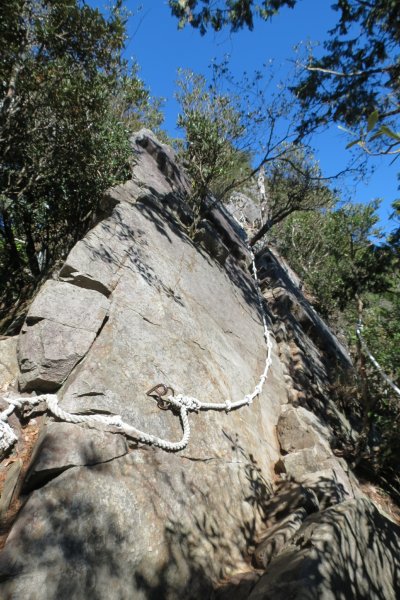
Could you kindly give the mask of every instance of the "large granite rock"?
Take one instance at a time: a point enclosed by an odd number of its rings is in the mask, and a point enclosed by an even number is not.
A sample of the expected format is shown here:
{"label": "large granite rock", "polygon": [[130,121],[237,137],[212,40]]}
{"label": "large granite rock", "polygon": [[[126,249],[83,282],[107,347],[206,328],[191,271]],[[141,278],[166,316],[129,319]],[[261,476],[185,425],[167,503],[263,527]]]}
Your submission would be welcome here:
{"label": "large granite rock", "polygon": [[71,372],[75,366],[87,353],[106,317],[109,303],[103,295],[96,291],[73,286],[61,281],[48,280],[43,286],[31,306],[20,335],[18,353],[21,372],[19,383],[21,391],[52,391],[57,389]]}
{"label": "large granite rock", "polygon": [[295,407],[288,405],[283,408],[277,427],[277,431],[281,449],[286,453],[310,448],[314,448],[320,457],[330,457],[332,453],[329,443],[329,431],[327,427],[321,423],[319,419],[311,412],[301,407]]}
{"label": "large granite rock", "polygon": [[269,564],[268,570],[261,578],[249,596],[249,600],[334,600],[338,599],[355,600],[397,600],[400,596],[400,557],[399,553],[400,535],[400,528],[379,512],[372,502],[364,498],[345,502],[309,517],[296,534],[288,548]]}
{"label": "large granite rock", "polygon": [[0,338],[0,392],[4,392],[16,382],[19,373],[17,357],[17,336],[9,337]]}
{"label": "large granite rock", "polygon": [[[265,503],[273,491],[274,465],[280,456],[275,428],[286,394],[278,354],[274,352],[272,369],[263,393],[251,405],[239,411],[190,413],[192,433],[188,447],[176,456],[147,446],[131,444],[128,455],[117,434],[90,430],[79,425],[48,424],[33,460],[24,488],[30,494],[9,536],[0,560],[0,595],[14,599],[87,598],[204,598],[216,580],[234,572],[245,560],[254,534],[262,525]],[[147,182],[142,186],[129,182],[108,194],[109,213],[72,251],[61,271],[62,281],[47,283],[32,306],[20,340],[21,368],[28,364],[24,341],[30,328],[42,327],[37,346],[28,357],[33,371],[24,385],[36,391],[48,389],[48,381],[62,386],[58,393],[60,405],[69,412],[120,414],[125,421],[142,430],[172,440],[181,437],[179,418],[170,411],[162,411],[146,392],[160,381],[180,392],[206,401],[237,400],[253,390],[265,366],[266,350],[256,292],[252,279],[234,258],[228,256],[223,266],[190,240],[179,220],[187,185],[173,164],[173,155],[142,132],[133,147],[139,147],[135,174]],[[88,335],[87,349],[71,349],[76,333]],[[67,328],[71,336],[59,338],[43,325]],[[224,244],[244,244],[231,233],[237,226],[232,222]],[[53,344],[62,358],[62,372],[56,372]],[[89,298],[70,309],[77,294]],[[220,217],[219,228],[230,222],[228,213]],[[46,302],[49,292],[56,301]]]}
{"label": "large granite rock", "polygon": [[[398,529],[363,498],[345,462],[333,455],[336,428],[347,432],[348,425],[329,397],[331,368],[351,368],[347,352],[303,297],[296,275],[280,266],[277,255],[267,252],[260,260],[264,294],[268,301],[267,325],[274,328],[279,345],[273,340],[272,366],[262,393],[251,406],[235,411],[189,413],[192,432],[189,445],[177,455],[125,439],[117,427],[71,424],[45,419],[23,486],[24,501],[0,557],[0,597],[15,600],[118,600],[226,598],[239,599],[371,598],[393,600],[399,592]],[[144,129],[131,140],[136,159],[132,180],[112,189],[100,200],[98,224],[71,251],[60,271],[58,280],[45,283],[31,307],[19,338],[20,387],[37,393],[57,389],[60,406],[70,412],[116,414],[138,429],[173,441],[181,437],[179,417],[172,411],[162,411],[146,392],[161,381],[178,392],[207,401],[237,400],[253,390],[264,368],[266,352],[257,293],[248,270],[250,259],[240,227],[227,211],[211,204],[196,244],[186,233],[193,216],[187,197],[189,184],[172,151]],[[19,477],[17,473],[8,484],[9,491]]]}
{"label": "large granite rock", "polygon": [[64,471],[73,467],[97,465],[107,462],[128,453],[128,445],[124,436],[120,434],[115,434],[99,430],[92,427],[77,426],[71,423],[59,422],[48,422],[44,428],[38,441],[35,456],[31,462],[31,467],[26,475],[24,484],[25,492],[40,487]]}

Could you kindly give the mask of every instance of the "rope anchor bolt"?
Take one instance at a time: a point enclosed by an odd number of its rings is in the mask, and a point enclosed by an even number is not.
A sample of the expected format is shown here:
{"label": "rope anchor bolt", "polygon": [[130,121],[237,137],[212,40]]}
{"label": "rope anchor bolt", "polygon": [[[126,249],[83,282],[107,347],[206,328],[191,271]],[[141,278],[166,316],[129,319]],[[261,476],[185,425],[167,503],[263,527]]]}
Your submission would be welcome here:
{"label": "rope anchor bolt", "polygon": [[147,396],[152,397],[156,399],[158,408],[162,410],[168,410],[174,408],[172,404],[169,402],[168,397],[175,395],[173,388],[162,383],[159,383],[150,389],[146,394]]}

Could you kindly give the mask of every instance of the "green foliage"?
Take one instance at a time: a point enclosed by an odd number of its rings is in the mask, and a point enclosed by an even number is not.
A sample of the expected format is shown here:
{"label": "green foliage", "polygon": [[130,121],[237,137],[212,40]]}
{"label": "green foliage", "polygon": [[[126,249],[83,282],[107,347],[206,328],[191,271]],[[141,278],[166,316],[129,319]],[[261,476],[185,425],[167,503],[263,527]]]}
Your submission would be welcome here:
{"label": "green foliage", "polygon": [[173,15],[179,19],[179,28],[183,28],[187,24],[198,29],[203,36],[209,28],[218,31],[227,26],[233,31],[237,31],[243,27],[247,27],[252,30],[255,15],[267,20],[277,13],[282,6],[294,7],[296,0],[265,0],[261,2],[255,3],[251,0],[221,0],[211,3],[207,0],[169,0],[169,4]]}
{"label": "green foliage", "polygon": [[307,108],[308,117],[301,122],[301,128],[308,130],[310,126],[316,126],[334,121],[357,129],[357,133],[351,133],[355,138],[348,146],[358,144],[369,153],[393,154],[398,152],[399,137],[396,131],[396,122],[400,113],[399,81],[400,73],[399,35],[400,15],[400,4],[395,0],[377,0],[373,2],[364,2],[360,0],[341,0],[332,6],[339,12],[339,19],[335,28],[331,31],[329,40],[324,43],[325,54],[319,59],[309,55],[306,64],[302,64],[303,72],[301,80],[293,89],[303,106]]}
{"label": "green foliage", "polygon": [[34,283],[60,256],[64,255],[90,224],[93,212],[103,191],[111,185],[128,177],[130,170],[130,153],[128,134],[151,111],[156,115],[148,94],[135,69],[130,73],[121,57],[125,36],[125,21],[120,0],[106,15],[78,0],[5,0],[2,5],[0,42],[0,275],[6,281],[13,282],[6,288],[5,309],[28,283]]}
{"label": "green foliage", "polygon": [[296,214],[292,216],[274,230],[279,248],[290,264],[302,276],[306,288],[314,297],[319,309],[330,321],[333,326],[341,330],[347,336],[354,358],[357,371],[358,388],[353,393],[352,404],[348,409],[362,415],[358,418],[362,443],[357,452],[361,452],[374,469],[386,473],[393,482],[393,468],[397,468],[400,426],[400,410],[399,399],[385,382],[376,368],[368,359],[358,341],[355,332],[355,325],[361,315],[363,323],[363,335],[371,352],[389,377],[399,385],[400,381],[400,279],[398,265],[398,252],[392,235],[383,243],[382,234],[376,227],[378,220],[376,212],[379,203],[375,202],[367,205],[351,205],[320,212]]}
{"label": "green foliage", "polygon": [[[268,218],[252,243],[259,239],[274,225],[296,210],[313,210],[332,203],[333,198],[309,149],[298,144],[291,134],[290,127],[281,127],[291,113],[292,106],[282,94],[267,101],[264,93],[269,82],[258,72],[251,76],[245,74],[239,82],[232,78],[226,61],[220,65],[214,63],[212,83],[208,85],[204,76],[188,71],[181,71],[177,97],[181,107],[178,124],[185,132],[183,155],[193,182],[195,206],[201,213],[207,194],[211,191],[219,200],[223,200],[233,188],[237,191],[251,179],[261,166],[265,168],[268,185]],[[253,169],[250,162],[251,154],[258,154],[258,164]]]}
{"label": "green foliage", "polygon": [[399,288],[400,280],[393,278],[391,289],[377,297],[371,294],[367,296],[367,300],[363,318],[364,324],[364,336],[372,353],[383,368],[386,374],[396,382],[400,382],[400,303]]}
{"label": "green foliage", "polygon": [[181,70],[179,74],[177,98],[180,105],[180,113],[178,119],[178,126],[184,130],[185,134],[183,157],[192,180],[195,202],[199,207],[210,191],[216,193],[221,200],[224,196],[225,190],[236,181],[250,172],[250,157],[248,152],[240,146],[243,142],[246,131],[242,113],[232,106],[241,106],[232,96],[220,92],[215,82],[208,87],[205,77],[186,70]]}
{"label": "green foliage", "polygon": [[400,200],[393,201],[393,208],[394,210],[391,218],[396,221],[396,227],[389,237],[389,243],[394,253],[397,258],[397,264],[399,267],[400,253]]}
{"label": "green foliage", "polygon": [[161,128],[164,118],[162,111],[164,99],[160,98],[155,98],[151,96],[143,81],[139,78],[139,66],[135,63],[129,72],[126,67],[122,69],[110,98],[110,111],[123,126],[126,133],[130,134],[138,130],[144,126],[152,130],[160,138],[165,139],[166,135]]}
{"label": "green foliage", "polygon": [[371,238],[378,239],[383,236],[376,226],[379,220],[376,213],[379,203],[375,201],[369,204],[355,204],[323,211],[292,215],[275,233],[276,240],[280,249],[291,265],[300,275],[318,299],[319,308],[325,316],[332,316],[353,306],[355,297],[368,291],[384,289],[387,285],[385,270],[386,254],[377,246],[371,242]]}

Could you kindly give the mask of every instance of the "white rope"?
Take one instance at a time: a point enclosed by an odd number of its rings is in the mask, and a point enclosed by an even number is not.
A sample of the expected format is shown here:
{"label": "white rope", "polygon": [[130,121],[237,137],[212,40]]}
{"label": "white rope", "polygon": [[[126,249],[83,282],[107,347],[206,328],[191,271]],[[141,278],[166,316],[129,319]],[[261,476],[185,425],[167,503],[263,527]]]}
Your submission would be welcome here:
{"label": "white rope", "polygon": [[252,393],[246,395],[243,399],[233,402],[227,400],[221,403],[202,402],[195,398],[181,394],[168,396],[165,400],[178,409],[183,433],[180,441],[172,442],[143,432],[124,422],[119,415],[108,416],[100,414],[89,415],[75,414],[65,411],[59,406],[57,394],[45,394],[35,397],[3,398],[10,404],[0,415],[0,452],[5,452],[14,444],[17,439],[13,431],[6,421],[15,408],[21,408],[25,405],[36,405],[42,402],[46,403],[48,411],[61,421],[76,424],[83,423],[94,425],[99,423],[110,427],[114,427],[126,436],[143,443],[159,447],[165,450],[174,452],[184,449],[190,441],[190,426],[188,416],[189,411],[197,412],[203,410],[230,411],[251,404],[256,397],[261,394],[272,360],[272,343],[271,336],[266,323],[261,293],[259,285],[254,255],[251,251],[253,275],[256,285],[258,301],[261,311],[265,339],[267,347],[267,355],[263,372]]}
{"label": "white rope", "polygon": [[[264,311],[263,303],[259,284],[257,271],[255,263],[255,257],[252,251],[250,250],[252,261],[253,276],[256,284],[258,301],[261,311],[265,342],[267,346],[267,355],[264,370],[259,380],[252,393],[248,394],[241,400],[234,402],[228,400],[222,403],[214,403],[202,402],[194,398],[191,398],[180,395],[174,397],[183,400],[189,399],[194,400],[197,404],[197,410],[213,410],[220,411],[224,410],[228,412],[232,410],[240,408],[244,406],[252,404],[253,400],[262,392],[263,386],[268,374],[268,372],[272,362],[272,344],[271,335],[267,326]],[[174,396],[169,396],[168,401],[172,402]]]}
{"label": "white rope", "polygon": [[356,334],[361,344],[369,359],[378,371],[381,376],[385,381],[394,391],[400,397],[400,390],[398,386],[387,376],[382,367],[375,358],[370,351],[367,344],[362,335],[361,331],[363,327],[362,323],[359,322],[356,327]]}

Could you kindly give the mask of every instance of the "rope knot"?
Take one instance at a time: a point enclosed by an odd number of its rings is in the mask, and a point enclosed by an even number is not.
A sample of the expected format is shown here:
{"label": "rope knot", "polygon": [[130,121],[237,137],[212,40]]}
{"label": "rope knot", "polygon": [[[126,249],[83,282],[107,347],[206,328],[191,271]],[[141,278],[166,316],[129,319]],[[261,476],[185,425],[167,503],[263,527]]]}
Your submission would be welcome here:
{"label": "rope knot", "polygon": [[109,425],[121,428],[123,425],[122,417],[119,415],[115,415],[115,416],[107,418],[107,424],[109,424]]}
{"label": "rope knot", "polygon": [[185,407],[187,410],[197,412],[201,407],[201,403],[196,398],[182,395],[183,394],[178,394],[177,396],[168,398],[169,401],[174,404],[176,402],[177,406]]}
{"label": "rope knot", "polygon": [[225,403],[225,410],[227,413],[231,411],[232,407],[232,404],[230,400],[226,400]]}

